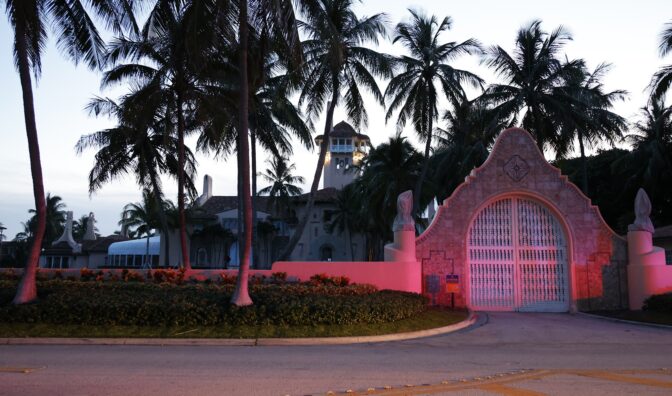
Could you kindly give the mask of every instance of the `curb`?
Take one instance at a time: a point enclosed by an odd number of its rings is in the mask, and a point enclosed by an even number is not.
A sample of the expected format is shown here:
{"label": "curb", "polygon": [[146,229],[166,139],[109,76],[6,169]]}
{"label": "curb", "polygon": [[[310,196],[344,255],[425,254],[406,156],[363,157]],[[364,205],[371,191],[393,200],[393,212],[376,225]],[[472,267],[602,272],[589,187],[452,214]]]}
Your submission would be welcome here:
{"label": "curb", "polygon": [[464,320],[455,324],[438,328],[402,333],[373,336],[296,338],[269,338],[247,339],[218,339],[196,338],[175,339],[147,338],[8,338],[0,338],[0,345],[122,345],[145,346],[293,346],[328,345],[341,345],[384,342],[408,340],[447,334],[468,328],[474,325],[480,326],[484,324],[480,315],[470,312],[468,317]]}
{"label": "curb", "polygon": [[647,327],[658,328],[663,329],[672,330],[672,325],[667,325],[645,322],[635,321],[616,318],[588,313],[584,312],[576,312],[578,315],[591,318],[618,323],[628,324]]}

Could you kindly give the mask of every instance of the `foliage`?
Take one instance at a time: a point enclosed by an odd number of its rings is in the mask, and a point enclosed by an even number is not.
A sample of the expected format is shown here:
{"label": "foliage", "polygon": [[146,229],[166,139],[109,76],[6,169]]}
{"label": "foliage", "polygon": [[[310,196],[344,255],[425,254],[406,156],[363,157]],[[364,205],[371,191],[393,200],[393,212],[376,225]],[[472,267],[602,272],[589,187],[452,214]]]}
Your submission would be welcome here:
{"label": "foliage", "polygon": [[316,325],[368,323],[380,323],[400,320],[423,312],[426,308],[426,299],[418,294],[388,291],[359,293],[356,288],[306,284],[296,285],[257,285],[251,287],[251,295],[255,302],[254,306],[238,308],[230,303],[232,286],[196,285],[177,286],[171,284],[76,282],[54,280],[39,283],[39,300],[34,304],[15,306],[9,304],[16,285],[15,281],[0,281],[0,322],[105,325],[169,326],[174,325],[261,325],[266,324],[289,325]]}
{"label": "foliage", "polygon": [[644,301],[643,310],[646,311],[654,311],[662,313],[667,313],[672,314],[672,293],[664,293],[666,294],[653,295],[648,298]]}
{"label": "foliage", "polygon": [[[652,91],[652,100],[659,100],[665,96],[666,92],[668,92],[672,86],[672,64],[669,64],[662,67],[655,73],[649,86]],[[660,40],[659,49],[661,57],[665,56],[672,53],[672,21],[666,24],[664,29],[660,36]]]}
{"label": "foliage", "polygon": [[267,195],[270,197],[268,203],[268,209],[280,217],[285,217],[289,214],[290,206],[290,197],[301,195],[302,189],[295,184],[305,183],[305,179],[300,176],[295,176],[291,173],[296,170],[295,164],[288,164],[288,160],[283,157],[274,157],[267,162],[270,166],[260,175],[265,182],[270,183],[270,185],[258,191],[259,195]]}

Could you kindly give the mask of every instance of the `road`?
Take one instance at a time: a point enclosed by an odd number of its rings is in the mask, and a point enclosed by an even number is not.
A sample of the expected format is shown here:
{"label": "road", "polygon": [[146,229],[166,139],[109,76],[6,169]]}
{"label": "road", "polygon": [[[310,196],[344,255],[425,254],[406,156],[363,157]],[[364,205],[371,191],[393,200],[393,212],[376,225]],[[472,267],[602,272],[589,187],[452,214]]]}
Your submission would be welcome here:
{"label": "road", "polygon": [[399,394],[610,394],[672,394],[672,330],[616,323],[578,315],[554,314],[489,313],[486,325],[442,336],[398,342],[341,346],[171,347],[149,346],[66,346],[8,345],[0,346],[0,395],[301,395],[336,393],[352,390],[356,393]]}

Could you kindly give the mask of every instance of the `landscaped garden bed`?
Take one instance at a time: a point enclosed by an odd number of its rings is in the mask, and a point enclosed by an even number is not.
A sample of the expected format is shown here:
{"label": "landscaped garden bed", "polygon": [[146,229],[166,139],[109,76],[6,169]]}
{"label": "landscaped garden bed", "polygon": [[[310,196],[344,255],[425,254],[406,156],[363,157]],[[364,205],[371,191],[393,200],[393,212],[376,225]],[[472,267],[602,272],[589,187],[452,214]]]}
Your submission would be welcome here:
{"label": "landscaped garden bed", "polygon": [[590,312],[599,315],[619,319],[647,323],[667,325],[672,326],[672,293],[665,293],[667,294],[654,295],[648,298],[644,303],[642,311],[630,311],[626,310],[620,311],[600,311]]}
{"label": "landscaped garden bed", "polygon": [[55,279],[38,281],[39,298],[36,303],[18,306],[10,304],[18,281],[14,279],[0,280],[0,336],[9,337],[28,336],[125,337],[299,337],[382,334],[444,326],[462,320],[466,313],[428,309],[425,297],[411,293],[391,291],[379,291],[369,285],[348,284],[347,279],[317,276],[306,283],[287,283],[281,273],[270,279],[253,278],[250,291],[254,304],[248,307],[236,307],[229,302],[234,289],[233,280],[224,276],[219,282],[186,281],[181,277],[155,271],[150,273],[144,272],[126,272],[123,277],[111,279],[104,274],[82,274],[82,280]]}

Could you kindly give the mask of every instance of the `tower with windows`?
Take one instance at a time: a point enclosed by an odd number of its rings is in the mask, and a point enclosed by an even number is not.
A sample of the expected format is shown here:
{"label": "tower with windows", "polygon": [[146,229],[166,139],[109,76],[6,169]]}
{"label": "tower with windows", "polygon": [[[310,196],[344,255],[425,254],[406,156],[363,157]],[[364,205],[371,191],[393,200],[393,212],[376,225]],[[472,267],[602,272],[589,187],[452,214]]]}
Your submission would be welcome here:
{"label": "tower with windows", "polygon": [[[332,188],[341,189],[346,185],[352,182],[358,175],[357,171],[353,169],[353,165],[359,165],[369,152],[371,145],[369,137],[359,133],[348,123],[342,121],[334,126],[330,133],[330,142],[328,147],[323,170],[323,188]],[[318,146],[322,143],[323,135],[319,135],[315,139]]]}

